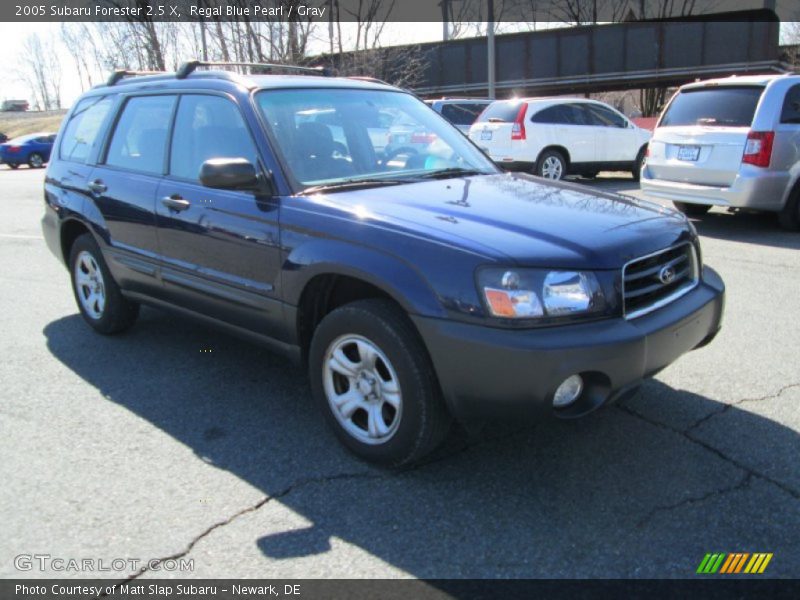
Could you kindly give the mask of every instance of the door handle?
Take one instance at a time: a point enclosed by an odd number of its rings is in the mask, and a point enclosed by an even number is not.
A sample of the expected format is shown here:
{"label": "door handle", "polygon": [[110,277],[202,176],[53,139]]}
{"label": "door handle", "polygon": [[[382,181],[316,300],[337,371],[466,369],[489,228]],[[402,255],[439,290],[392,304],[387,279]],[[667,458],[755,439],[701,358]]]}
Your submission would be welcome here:
{"label": "door handle", "polygon": [[190,202],[177,194],[172,194],[174,195],[163,197],[161,200],[162,204],[166,207],[171,211],[178,212],[184,211],[190,207]]}
{"label": "door handle", "polygon": [[87,184],[88,189],[95,194],[101,194],[107,191],[107,186],[103,182],[103,181],[99,179],[95,179]]}

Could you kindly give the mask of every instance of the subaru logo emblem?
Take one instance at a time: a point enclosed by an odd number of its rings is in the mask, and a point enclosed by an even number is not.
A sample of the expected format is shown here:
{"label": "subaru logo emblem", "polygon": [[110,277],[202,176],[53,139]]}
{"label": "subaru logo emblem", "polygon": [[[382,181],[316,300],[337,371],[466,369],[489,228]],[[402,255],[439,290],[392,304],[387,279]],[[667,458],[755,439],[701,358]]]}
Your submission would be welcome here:
{"label": "subaru logo emblem", "polygon": [[659,279],[664,285],[668,285],[675,279],[676,275],[675,269],[671,266],[665,266],[660,270],[659,275]]}

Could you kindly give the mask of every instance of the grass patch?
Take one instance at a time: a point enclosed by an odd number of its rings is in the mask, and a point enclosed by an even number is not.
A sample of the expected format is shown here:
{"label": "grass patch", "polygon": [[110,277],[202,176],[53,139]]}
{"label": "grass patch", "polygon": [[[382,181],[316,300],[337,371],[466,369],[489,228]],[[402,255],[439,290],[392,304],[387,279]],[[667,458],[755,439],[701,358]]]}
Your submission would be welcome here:
{"label": "grass patch", "polygon": [[60,111],[36,112],[25,112],[21,113],[5,112],[0,112],[0,133],[4,133],[10,139],[23,135],[41,132],[49,132],[54,133],[58,131],[62,120],[66,112],[64,109]]}

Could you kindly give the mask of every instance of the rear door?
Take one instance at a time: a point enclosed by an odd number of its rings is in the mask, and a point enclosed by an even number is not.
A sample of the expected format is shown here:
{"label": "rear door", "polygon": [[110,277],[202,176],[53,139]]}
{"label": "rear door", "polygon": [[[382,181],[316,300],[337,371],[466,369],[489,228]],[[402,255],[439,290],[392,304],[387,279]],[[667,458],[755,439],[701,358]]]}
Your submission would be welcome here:
{"label": "rear door", "polygon": [[679,91],[671,101],[660,120],[650,143],[647,164],[650,175],[654,179],[702,185],[727,187],[731,185],[739,172],[746,143],[757,105],[765,87],[757,85],[709,85]]}
{"label": "rear door", "polygon": [[260,163],[254,140],[237,104],[227,96],[204,94],[187,94],[180,97],[171,144],[168,174],[158,188],[156,206],[158,239],[162,260],[162,276],[168,300],[172,303],[258,333],[275,336],[282,319],[282,308],[277,298],[280,267],[279,246],[279,204],[277,198],[259,196],[253,191],[223,190],[204,187],[198,179],[202,163],[213,158],[244,158],[258,167]]}
{"label": "rear door", "polygon": [[123,289],[150,294],[157,293],[160,286],[157,280],[158,250],[155,228],[155,204],[156,192],[165,171],[167,138],[177,98],[174,94],[130,96],[122,107],[101,161],[92,171],[87,184],[88,190],[104,220],[108,233],[110,247],[106,252],[113,264],[111,268]]}
{"label": "rear door", "polygon": [[639,139],[635,129],[629,126],[629,122],[620,114],[608,107],[598,104],[586,103],[585,107],[591,117],[596,137],[596,162],[602,162],[631,163],[635,160],[639,150]]}

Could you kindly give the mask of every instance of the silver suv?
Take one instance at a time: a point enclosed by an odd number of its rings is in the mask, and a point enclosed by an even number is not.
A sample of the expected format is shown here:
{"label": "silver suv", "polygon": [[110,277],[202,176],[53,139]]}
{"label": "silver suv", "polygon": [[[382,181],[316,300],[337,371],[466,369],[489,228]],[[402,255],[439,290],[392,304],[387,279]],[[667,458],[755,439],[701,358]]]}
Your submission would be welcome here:
{"label": "silver suv", "polygon": [[800,228],[800,76],[788,75],[765,76],[731,77],[687,84],[680,88],[663,111],[651,141],[641,177],[641,189],[647,197],[671,200],[680,211],[695,216],[705,214],[712,205],[777,212],[782,226],[793,231]]}

